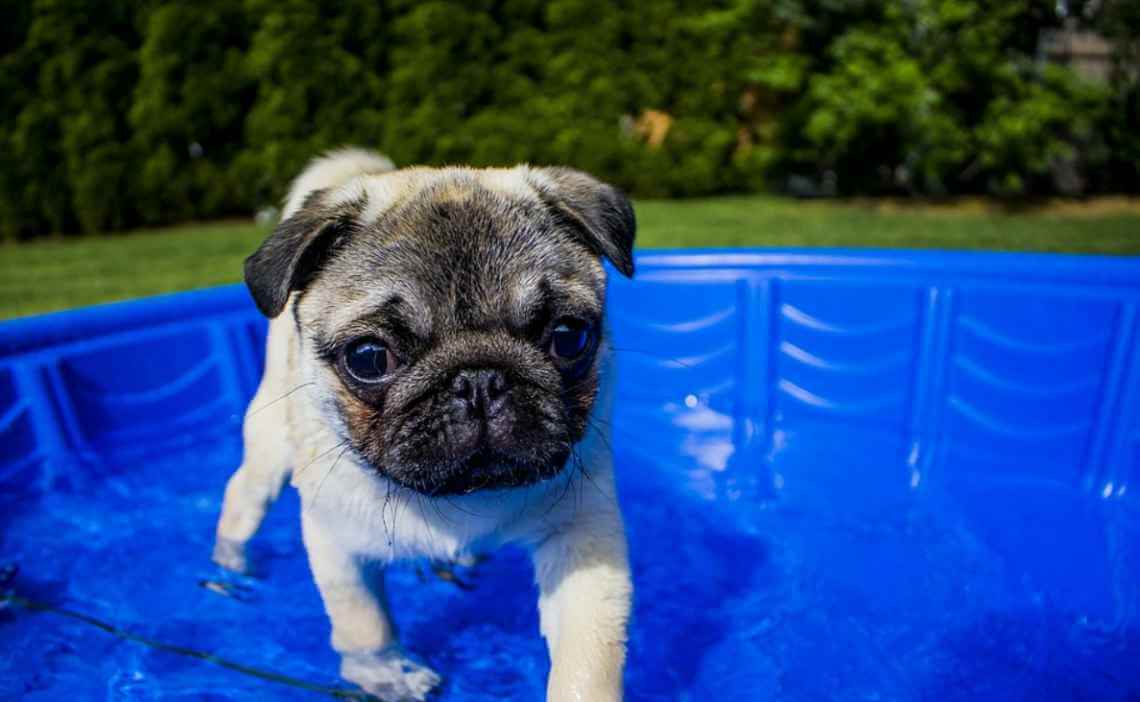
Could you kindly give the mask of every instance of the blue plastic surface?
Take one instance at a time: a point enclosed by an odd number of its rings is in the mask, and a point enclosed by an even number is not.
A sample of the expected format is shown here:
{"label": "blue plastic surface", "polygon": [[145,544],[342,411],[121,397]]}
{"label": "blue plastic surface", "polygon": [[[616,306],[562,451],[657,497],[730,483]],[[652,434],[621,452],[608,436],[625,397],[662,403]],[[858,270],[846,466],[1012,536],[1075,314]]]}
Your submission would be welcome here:
{"label": "blue plastic surface", "polygon": [[[1140,686],[1140,259],[847,251],[700,251],[642,253],[637,281],[614,280],[610,302],[620,373],[614,448],[637,588],[626,683],[629,700],[1137,700]],[[239,580],[219,572],[207,558],[223,485],[238,459],[240,417],[259,377],[264,326],[242,288],[235,286],[8,322],[0,325],[0,559],[20,572],[6,588],[19,596],[96,618],[153,641],[203,650],[239,663],[327,686],[339,686],[325,618],[304,561],[293,493],[284,496],[255,542],[263,577]],[[389,590],[405,643],[447,677],[439,700],[541,699],[548,662],[538,631],[532,576],[524,554],[508,549],[463,576],[474,587],[467,592],[412,563],[389,572]],[[0,612],[0,699],[321,699],[321,695],[118,637],[76,618],[10,606]]]}

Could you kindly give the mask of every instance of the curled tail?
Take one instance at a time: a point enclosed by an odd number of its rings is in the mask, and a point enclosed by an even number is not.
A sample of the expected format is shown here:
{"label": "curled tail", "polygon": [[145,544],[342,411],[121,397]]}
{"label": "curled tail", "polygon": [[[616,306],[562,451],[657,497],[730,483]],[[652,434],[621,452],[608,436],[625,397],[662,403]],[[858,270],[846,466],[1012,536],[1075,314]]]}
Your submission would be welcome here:
{"label": "curled tail", "polygon": [[348,147],[329,152],[311,161],[291,185],[282,214],[282,220],[286,219],[302,207],[307,196],[314,191],[341,186],[359,175],[382,173],[395,170],[393,162],[385,156],[377,152],[355,147]]}

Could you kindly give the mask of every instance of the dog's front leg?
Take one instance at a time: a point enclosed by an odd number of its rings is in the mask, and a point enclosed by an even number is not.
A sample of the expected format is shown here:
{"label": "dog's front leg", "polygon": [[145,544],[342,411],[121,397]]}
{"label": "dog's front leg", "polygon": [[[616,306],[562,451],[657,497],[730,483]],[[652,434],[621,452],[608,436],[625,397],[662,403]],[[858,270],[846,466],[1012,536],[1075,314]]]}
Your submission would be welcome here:
{"label": "dog's front leg", "polygon": [[547,690],[547,702],[619,702],[622,698],[622,676],[625,656],[626,628],[630,609],[631,585],[625,539],[620,517],[615,504],[612,509],[590,515],[564,532],[554,534],[537,548],[534,555],[540,598],[539,604],[542,632],[547,641],[552,663]]}
{"label": "dog's front leg", "polygon": [[230,570],[245,573],[250,570],[245,547],[260,526],[271,504],[276,500],[289,476],[294,448],[287,435],[290,395],[304,386],[289,375],[289,353],[293,330],[290,322],[285,323],[274,320],[270,325],[266,354],[265,372],[256,394],[246,412],[243,424],[244,454],[242,464],[227,482],[221,514],[216,529],[216,538],[213,556],[214,561]]}
{"label": "dog's front leg", "polygon": [[420,702],[441,680],[435,672],[407,658],[399,647],[388,615],[382,573],[378,569],[342,549],[325,527],[315,518],[305,513],[302,517],[303,536],[314,577],[332,626],[331,646],[342,656],[341,676],[385,702]]}

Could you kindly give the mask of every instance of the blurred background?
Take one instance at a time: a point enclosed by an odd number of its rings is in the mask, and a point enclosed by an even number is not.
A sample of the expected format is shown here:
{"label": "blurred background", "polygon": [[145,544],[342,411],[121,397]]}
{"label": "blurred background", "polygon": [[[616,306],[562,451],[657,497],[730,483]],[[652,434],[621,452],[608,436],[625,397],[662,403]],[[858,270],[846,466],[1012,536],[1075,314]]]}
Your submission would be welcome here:
{"label": "blurred background", "polygon": [[625,189],[636,198],[640,246],[873,246],[1140,254],[1140,30],[1140,0],[740,0],[727,2],[562,0],[378,1],[267,0],[176,2],[109,0],[5,0],[0,48],[0,316],[7,317],[95,302],[239,280],[241,262],[271,226],[288,182],[311,156],[346,143],[378,148],[400,164],[564,164],[582,168]]}

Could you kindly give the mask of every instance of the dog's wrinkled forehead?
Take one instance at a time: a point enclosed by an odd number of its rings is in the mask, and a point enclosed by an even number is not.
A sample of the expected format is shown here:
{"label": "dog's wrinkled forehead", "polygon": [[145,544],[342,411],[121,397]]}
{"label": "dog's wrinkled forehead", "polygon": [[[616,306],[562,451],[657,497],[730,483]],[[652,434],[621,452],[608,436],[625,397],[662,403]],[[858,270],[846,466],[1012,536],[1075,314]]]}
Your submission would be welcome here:
{"label": "dog's wrinkled forehead", "polygon": [[437,313],[433,316],[422,310],[425,323],[478,324],[560,295],[572,298],[592,289],[596,304],[604,281],[603,257],[626,277],[634,275],[633,248],[636,226],[633,208],[621,191],[573,168],[519,166],[511,169],[416,168],[384,173],[362,172],[354,176],[327,171],[339,161],[318,158],[295,182],[281,223],[245,262],[245,279],[257,307],[270,318],[280,315],[293,292],[299,294],[295,311],[323,302],[319,312],[338,321],[396,295],[405,303],[431,304]]}
{"label": "dog's wrinkled forehead", "polygon": [[304,300],[305,316],[332,330],[395,303],[420,337],[457,329],[482,329],[509,324],[521,326],[555,298],[584,314],[598,315],[604,293],[605,273],[597,257],[578,240],[521,178],[511,178],[511,171],[454,171],[392,173],[362,180],[305,205],[338,209],[353,232],[332,252]]}

